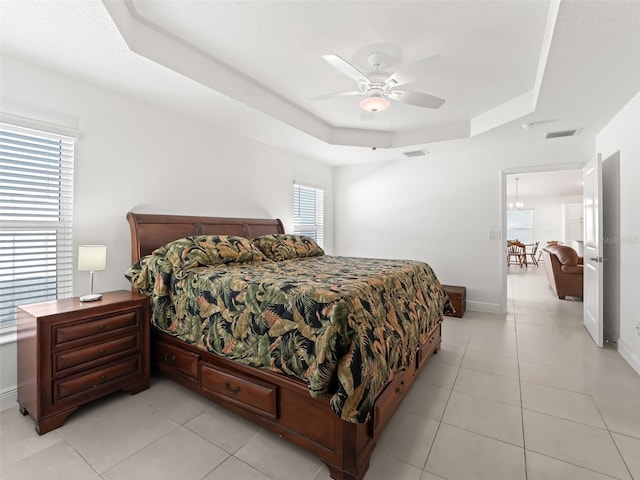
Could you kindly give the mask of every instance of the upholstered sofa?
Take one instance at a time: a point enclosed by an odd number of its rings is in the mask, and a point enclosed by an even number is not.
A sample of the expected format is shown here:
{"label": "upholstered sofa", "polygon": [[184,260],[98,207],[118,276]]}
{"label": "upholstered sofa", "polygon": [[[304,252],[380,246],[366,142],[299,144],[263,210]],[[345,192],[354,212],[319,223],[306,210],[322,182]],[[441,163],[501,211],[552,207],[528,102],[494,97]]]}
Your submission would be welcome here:
{"label": "upholstered sofa", "polygon": [[568,296],[583,297],[583,257],[578,256],[577,252],[572,248],[566,245],[550,244],[543,248],[542,252],[544,261],[545,269],[549,283],[551,287],[560,300]]}

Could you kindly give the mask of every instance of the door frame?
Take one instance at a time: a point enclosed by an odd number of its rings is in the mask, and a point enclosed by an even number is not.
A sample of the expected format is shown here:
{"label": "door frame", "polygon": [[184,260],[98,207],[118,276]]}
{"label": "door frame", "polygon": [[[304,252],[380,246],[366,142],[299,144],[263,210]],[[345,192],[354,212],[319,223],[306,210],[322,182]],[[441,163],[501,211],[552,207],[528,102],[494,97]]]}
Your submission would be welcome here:
{"label": "door frame", "polygon": [[507,265],[506,256],[504,253],[504,247],[506,239],[507,229],[507,223],[506,219],[508,202],[507,201],[507,175],[532,173],[549,172],[565,170],[581,170],[588,161],[588,159],[581,163],[577,162],[558,164],[534,165],[518,167],[511,167],[502,169],[500,173],[501,191],[501,214],[500,218],[501,224],[501,237],[499,245],[500,252],[501,284],[501,305],[500,309],[502,314],[506,314],[508,310],[507,289]]}
{"label": "door frame", "polygon": [[[603,195],[603,163],[601,154],[597,154],[583,167],[583,177],[586,190],[583,194],[585,201],[584,229],[585,233],[584,244],[584,278],[585,296],[583,304],[583,323],[596,345],[601,348],[604,346],[604,290],[603,286],[604,270]],[[587,206],[590,199],[595,206],[589,213]],[[587,176],[595,172],[591,177]]]}

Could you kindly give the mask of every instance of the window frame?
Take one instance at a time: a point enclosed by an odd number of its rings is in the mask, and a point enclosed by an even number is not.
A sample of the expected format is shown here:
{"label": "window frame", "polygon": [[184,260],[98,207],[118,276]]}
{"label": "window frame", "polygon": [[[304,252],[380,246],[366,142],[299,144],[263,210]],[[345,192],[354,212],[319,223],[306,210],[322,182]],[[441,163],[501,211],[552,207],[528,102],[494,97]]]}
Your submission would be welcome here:
{"label": "window frame", "polygon": [[[324,216],[324,199],[325,189],[321,187],[304,182],[294,181],[293,188],[293,205],[294,227],[294,234],[309,236],[315,240],[320,247],[324,248],[325,221]],[[300,204],[300,196],[303,191],[308,196],[313,193],[314,198],[313,202],[306,203],[307,212],[300,212],[306,206]],[[305,216],[308,221],[312,216],[312,222],[304,222]]]}
{"label": "window frame", "polygon": [[[507,216],[506,220],[507,230],[507,241],[513,241],[517,240],[525,244],[532,244],[534,241],[534,218],[533,220],[534,213],[533,209],[514,209],[512,210],[507,210]],[[509,232],[514,230],[523,231],[529,231],[530,238],[524,237],[526,238],[519,237],[511,238]],[[526,214],[528,214],[528,222],[526,218],[521,222],[514,222],[513,217],[517,212],[518,216],[522,217]]]}
{"label": "window frame", "polygon": [[[30,127],[21,126],[16,122],[6,121],[4,114],[0,126],[0,232],[0,251],[0,279],[7,283],[3,286],[0,282],[0,296],[7,298],[8,306],[0,319],[0,344],[15,339],[17,322],[15,310],[18,305],[69,297],[73,295],[73,197],[75,142],[78,137],[58,133],[62,131],[69,133],[69,129],[46,124],[39,128],[31,127],[42,122],[32,121],[20,122]],[[27,288],[36,288],[37,278],[45,281],[42,293],[30,295],[28,290],[19,293],[16,281],[22,274]],[[34,246],[28,248],[30,241]],[[11,308],[15,314],[9,314]]]}

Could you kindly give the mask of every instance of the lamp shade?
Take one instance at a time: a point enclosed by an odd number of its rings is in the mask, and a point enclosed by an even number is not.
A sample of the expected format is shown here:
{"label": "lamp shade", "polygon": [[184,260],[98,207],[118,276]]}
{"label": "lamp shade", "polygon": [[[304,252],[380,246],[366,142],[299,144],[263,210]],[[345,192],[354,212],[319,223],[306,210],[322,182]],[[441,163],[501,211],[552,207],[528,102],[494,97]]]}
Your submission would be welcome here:
{"label": "lamp shade", "polygon": [[376,95],[372,95],[360,101],[360,106],[363,110],[371,112],[378,112],[386,110],[390,104],[389,100],[381,96]]}
{"label": "lamp shade", "polygon": [[78,271],[92,271],[105,270],[106,266],[106,245],[79,245],[78,266]]}

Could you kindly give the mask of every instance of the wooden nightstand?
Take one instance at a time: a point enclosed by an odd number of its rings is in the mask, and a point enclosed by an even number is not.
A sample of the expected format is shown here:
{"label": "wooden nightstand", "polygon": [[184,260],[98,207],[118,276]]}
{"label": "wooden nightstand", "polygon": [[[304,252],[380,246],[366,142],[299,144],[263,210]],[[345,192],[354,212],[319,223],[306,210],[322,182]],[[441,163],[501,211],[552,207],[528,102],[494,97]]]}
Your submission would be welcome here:
{"label": "wooden nightstand", "polygon": [[17,398],[22,415],[30,414],[35,420],[37,433],[43,434],[62,425],[68,416],[81,405],[118,390],[123,389],[136,393],[148,388],[150,363],[149,334],[150,330],[148,300],[146,296],[127,291],[118,291],[103,294],[102,300],[84,303],[74,298],[32,304],[18,307],[17,345],[18,361],[18,387]]}
{"label": "wooden nightstand", "polygon": [[448,316],[450,316],[462,318],[466,310],[466,287],[462,286],[442,285],[450,300],[456,312]]}

